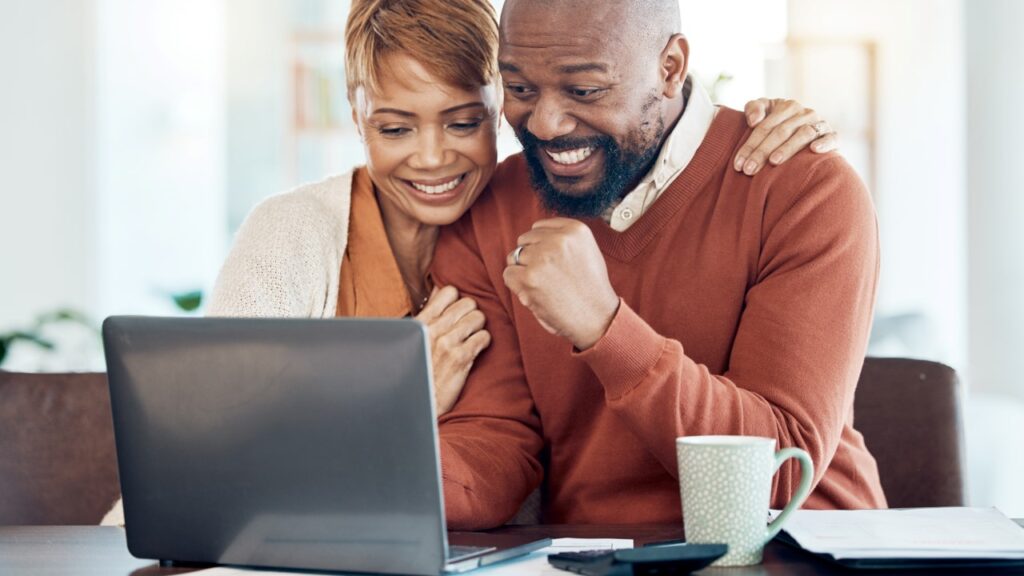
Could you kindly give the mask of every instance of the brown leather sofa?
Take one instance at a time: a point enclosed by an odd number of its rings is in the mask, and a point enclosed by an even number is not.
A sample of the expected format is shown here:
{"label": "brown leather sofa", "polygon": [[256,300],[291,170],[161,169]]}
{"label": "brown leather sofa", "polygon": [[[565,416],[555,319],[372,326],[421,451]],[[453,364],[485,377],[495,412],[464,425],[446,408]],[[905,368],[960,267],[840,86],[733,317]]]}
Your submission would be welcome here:
{"label": "brown leather sofa", "polygon": [[[0,525],[65,525],[98,523],[119,494],[108,388],[104,374],[25,374],[0,371]],[[954,371],[938,363],[915,360],[868,358],[865,363],[855,402],[856,424],[879,463],[882,483],[891,507],[963,505],[964,501],[964,449],[959,385]],[[516,523],[536,522],[536,508],[527,507]]]}
{"label": "brown leather sofa", "polygon": [[119,490],[108,388],[105,374],[25,374],[0,371],[0,525],[72,525],[97,524],[119,494]]}

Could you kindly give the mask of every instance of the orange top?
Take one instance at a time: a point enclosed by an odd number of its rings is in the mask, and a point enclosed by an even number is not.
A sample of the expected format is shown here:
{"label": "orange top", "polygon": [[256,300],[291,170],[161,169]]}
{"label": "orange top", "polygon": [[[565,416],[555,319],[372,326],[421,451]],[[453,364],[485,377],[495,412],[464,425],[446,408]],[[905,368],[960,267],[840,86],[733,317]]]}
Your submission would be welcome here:
{"label": "orange top", "polygon": [[[814,487],[805,508],[873,508],[886,506],[876,464],[854,424],[853,399],[871,324],[879,262],[876,220],[869,195],[852,169],[836,154],[799,153],[784,165],[766,168],[753,178],[734,172],[730,160],[750,132],[741,112],[722,108],[692,161],[642,217],[621,234],[599,219],[586,220],[606,260],[610,280],[622,302],[604,338],[586,352],[574,352],[571,342],[548,333],[502,282],[505,259],[519,236],[547,214],[538,201],[521,154],[504,161],[495,173],[490,187],[462,220],[441,231],[432,271],[439,284],[454,284],[464,295],[476,298],[493,342],[477,359],[456,406],[440,419],[440,444],[447,518],[451,529],[489,528],[504,523],[543,479],[546,523],[679,523],[681,511],[675,438],[690,435],[748,435],[775,438],[780,448],[796,446],[808,451],[815,465]],[[797,464],[788,460],[775,476],[770,493],[772,506],[781,508],[795,491],[801,477]]]}
{"label": "orange top", "polygon": [[412,304],[389,242],[372,182],[365,168],[358,168],[353,174],[348,242],[341,266],[336,317],[385,317],[400,318],[412,314]]}

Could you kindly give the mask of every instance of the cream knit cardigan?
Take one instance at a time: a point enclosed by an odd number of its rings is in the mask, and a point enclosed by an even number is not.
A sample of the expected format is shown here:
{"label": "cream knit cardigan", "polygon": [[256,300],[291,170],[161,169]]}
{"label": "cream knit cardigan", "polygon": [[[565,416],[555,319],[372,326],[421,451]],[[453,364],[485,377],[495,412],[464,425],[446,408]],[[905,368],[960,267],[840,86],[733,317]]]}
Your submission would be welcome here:
{"label": "cream knit cardigan", "polygon": [[329,318],[336,314],[340,267],[347,244],[350,210],[352,171],[266,199],[253,209],[237,233],[234,244],[217,278],[207,310],[209,316]]}
{"label": "cream knit cardigan", "polygon": [[[351,193],[352,171],[267,198],[252,210],[237,233],[234,244],[217,278],[207,310],[208,316],[331,318],[336,312],[341,262],[347,245]],[[124,526],[124,512],[119,498],[101,521],[101,525]]]}

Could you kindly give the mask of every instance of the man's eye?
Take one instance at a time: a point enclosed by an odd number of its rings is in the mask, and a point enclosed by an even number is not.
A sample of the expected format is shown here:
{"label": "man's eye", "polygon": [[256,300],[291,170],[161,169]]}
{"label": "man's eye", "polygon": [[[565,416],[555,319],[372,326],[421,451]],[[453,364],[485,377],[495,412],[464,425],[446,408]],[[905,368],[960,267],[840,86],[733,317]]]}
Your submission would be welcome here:
{"label": "man's eye", "polygon": [[569,93],[574,97],[583,99],[590,98],[604,91],[603,89],[597,88],[581,88],[577,87],[575,88],[570,88]]}
{"label": "man's eye", "polygon": [[519,84],[506,84],[505,87],[506,91],[516,96],[522,97],[530,94],[534,91],[527,86]]}

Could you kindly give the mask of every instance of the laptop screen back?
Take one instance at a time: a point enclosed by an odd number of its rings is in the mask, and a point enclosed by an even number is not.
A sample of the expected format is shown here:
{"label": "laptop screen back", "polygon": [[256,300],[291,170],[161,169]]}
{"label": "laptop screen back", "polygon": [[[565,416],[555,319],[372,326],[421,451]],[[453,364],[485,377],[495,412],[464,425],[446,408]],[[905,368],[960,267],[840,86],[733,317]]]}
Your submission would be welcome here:
{"label": "laptop screen back", "polygon": [[138,557],[180,561],[388,573],[439,574],[444,563],[445,532],[429,359],[424,328],[413,320],[329,320],[112,317],[103,326],[129,550]]}

